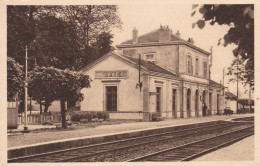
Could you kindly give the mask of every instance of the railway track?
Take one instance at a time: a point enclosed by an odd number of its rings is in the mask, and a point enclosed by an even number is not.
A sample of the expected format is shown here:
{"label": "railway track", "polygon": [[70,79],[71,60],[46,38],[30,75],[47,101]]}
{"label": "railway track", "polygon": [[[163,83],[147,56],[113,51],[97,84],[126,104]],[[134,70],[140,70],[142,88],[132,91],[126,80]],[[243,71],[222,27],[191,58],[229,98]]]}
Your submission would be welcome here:
{"label": "railway track", "polygon": [[[101,161],[123,161],[134,157],[128,154],[134,153],[140,150],[140,148],[146,149],[157,147],[161,152],[163,146],[165,150],[170,144],[177,143],[173,146],[178,146],[178,144],[185,144],[185,140],[187,141],[196,137],[201,138],[205,138],[204,135],[214,135],[217,133],[222,133],[225,131],[227,132],[233,128],[239,126],[245,126],[245,123],[241,123],[237,122],[236,123],[228,122],[222,122],[206,126],[197,126],[190,128],[175,131],[156,134],[147,136],[139,137],[110,142],[106,142],[98,144],[86,146],[78,148],[69,149],[52,152],[41,154],[10,159],[9,158],[8,162],[70,162]],[[119,159],[114,156],[122,155],[126,155]],[[124,152],[130,152],[127,154]]]}
{"label": "railway track", "polygon": [[240,130],[234,131],[216,136],[188,143],[177,147],[169,148],[165,150],[157,152],[147,155],[139,157],[134,159],[128,160],[129,162],[144,161],[189,161],[205,154],[218,149],[229,145],[242,139],[252,135],[254,134],[254,127],[250,127]]}

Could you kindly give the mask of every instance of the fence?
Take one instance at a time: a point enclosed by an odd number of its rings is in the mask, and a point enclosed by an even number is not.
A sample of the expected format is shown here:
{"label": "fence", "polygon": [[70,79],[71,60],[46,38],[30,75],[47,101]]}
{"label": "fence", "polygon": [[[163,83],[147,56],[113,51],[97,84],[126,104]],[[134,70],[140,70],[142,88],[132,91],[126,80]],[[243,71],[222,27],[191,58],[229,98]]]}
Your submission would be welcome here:
{"label": "fence", "polygon": [[[27,115],[27,124],[43,124],[52,123],[61,122],[61,115],[59,114],[31,114]],[[24,114],[19,114],[18,117],[18,124],[24,124]]]}

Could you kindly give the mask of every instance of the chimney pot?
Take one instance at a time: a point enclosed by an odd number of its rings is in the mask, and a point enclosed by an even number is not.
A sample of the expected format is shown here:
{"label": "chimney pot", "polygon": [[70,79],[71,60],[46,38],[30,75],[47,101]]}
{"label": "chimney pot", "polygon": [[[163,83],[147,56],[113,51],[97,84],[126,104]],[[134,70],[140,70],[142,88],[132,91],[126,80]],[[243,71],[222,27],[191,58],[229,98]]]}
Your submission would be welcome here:
{"label": "chimney pot", "polygon": [[139,43],[138,42],[138,29],[137,31],[136,26],[133,30],[133,37],[132,41],[133,39],[133,44]]}
{"label": "chimney pot", "polygon": [[175,35],[178,37],[180,37],[180,33],[178,29]]}
{"label": "chimney pot", "polygon": [[159,33],[159,42],[170,42],[171,36],[170,38],[171,32],[171,30],[167,27],[169,26],[163,26],[163,28],[160,28]]}

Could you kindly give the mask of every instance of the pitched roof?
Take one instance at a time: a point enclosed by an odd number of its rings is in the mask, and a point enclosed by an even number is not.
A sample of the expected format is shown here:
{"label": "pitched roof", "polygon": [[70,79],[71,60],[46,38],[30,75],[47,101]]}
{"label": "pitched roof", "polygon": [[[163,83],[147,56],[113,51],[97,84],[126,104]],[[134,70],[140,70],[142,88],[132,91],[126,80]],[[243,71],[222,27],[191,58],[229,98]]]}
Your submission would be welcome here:
{"label": "pitched roof", "polygon": [[215,86],[220,88],[224,88],[224,86],[212,80],[209,80],[209,85],[211,86]]}
{"label": "pitched roof", "polygon": [[[118,53],[110,52],[101,57],[90,64],[84,67],[81,71],[84,72],[88,70],[100,62],[104,60],[110,56],[113,56],[117,58],[123,60],[121,61],[126,61],[131,64],[138,69],[139,59],[134,58],[117,54]],[[146,61],[142,60],[140,61],[141,67],[141,68],[146,70],[149,71],[159,73],[165,74],[173,76],[177,76],[177,74],[171,72],[151,62]]]}
{"label": "pitched roof", "polygon": [[[162,29],[160,28],[153,31],[140,36],[138,36],[138,43],[136,44],[145,44],[154,43],[152,44],[158,43],[159,45],[159,34]],[[184,44],[202,52],[209,55],[210,54],[209,52],[202,49],[196,46],[190,42],[186,41],[187,40],[182,39],[176,35],[172,34],[170,30],[168,29],[170,32],[170,39],[169,44],[174,43],[180,44]],[[119,47],[123,47],[132,45],[136,45],[133,43],[133,39],[131,39],[123,42],[119,45],[116,46]]]}
{"label": "pitched roof", "polygon": [[[157,29],[149,33],[147,33],[138,37],[138,43],[146,43],[159,42],[159,33],[161,29],[159,29],[161,28]],[[188,42],[180,38],[173,34],[170,35],[171,40],[169,41],[181,41]],[[121,43],[122,44],[133,44],[133,40],[132,39]]]}
{"label": "pitched roof", "polygon": [[[238,102],[243,105],[249,105],[249,99],[238,99]],[[255,100],[251,99],[251,105],[254,105],[254,101]]]}
{"label": "pitched roof", "polygon": [[237,98],[237,96],[230,92],[225,92],[225,95],[227,99],[236,100]]}
{"label": "pitched roof", "polygon": [[[145,68],[149,71],[160,73],[171,75],[176,76],[178,75],[165,69],[151,62],[143,60],[140,60],[140,62],[141,66]],[[134,57],[123,56],[126,58],[138,65],[139,63],[139,59],[133,58]]]}

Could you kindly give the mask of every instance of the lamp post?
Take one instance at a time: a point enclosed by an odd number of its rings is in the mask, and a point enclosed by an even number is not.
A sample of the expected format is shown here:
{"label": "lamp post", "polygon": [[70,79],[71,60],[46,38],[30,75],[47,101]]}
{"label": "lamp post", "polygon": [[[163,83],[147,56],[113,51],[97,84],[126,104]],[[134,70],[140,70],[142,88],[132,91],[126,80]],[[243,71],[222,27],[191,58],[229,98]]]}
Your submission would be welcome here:
{"label": "lamp post", "polygon": [[24,118],[24,132],[29,132],[27,124],[27,106],[28,90],[28,86],[27,71],[27,64],[28,54],[28,50],[27,45],[25,51],[26,51],[25,56],[25,100],[24,105],[25,103],[24,108],[25,115]]}

